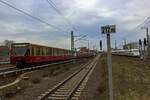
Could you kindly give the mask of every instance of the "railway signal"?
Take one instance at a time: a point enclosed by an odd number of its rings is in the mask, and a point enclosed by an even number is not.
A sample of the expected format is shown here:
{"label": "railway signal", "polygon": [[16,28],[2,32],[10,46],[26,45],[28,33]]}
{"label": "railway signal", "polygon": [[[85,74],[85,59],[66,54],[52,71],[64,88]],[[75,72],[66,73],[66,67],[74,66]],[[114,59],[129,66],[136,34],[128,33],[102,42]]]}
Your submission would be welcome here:
{"label": "railway signal", "polygon": [[147,44],[146,38],[144,38],[144,46],[148,45]]}
{"label": "railway signal", "polygon": [[140,38],[139,41],[139,45],[142,46],[142,42]]}
{"label": "railway signal", "polygon": [[107,36],[107,58],[108,72],[109,86],[109,100],[113,100],[113,85],[112,72],[112,68],[111,53],[111,49],[110,34],[112,33],[116,33],[116,25],[105,25],[107,26],[102,26],[101,28],[101,32],[102,34],[106,34]]}
{"label": "railway signal", "polygon": [[149,39],[148,30],[149,32],[148,27],[141,27],[141,29],[146,29],[146,31],[147,43],[149,43]]}
{"label": "railway signal", "polygon": [[102,50],[102,40],[100,40],[100,50]]}

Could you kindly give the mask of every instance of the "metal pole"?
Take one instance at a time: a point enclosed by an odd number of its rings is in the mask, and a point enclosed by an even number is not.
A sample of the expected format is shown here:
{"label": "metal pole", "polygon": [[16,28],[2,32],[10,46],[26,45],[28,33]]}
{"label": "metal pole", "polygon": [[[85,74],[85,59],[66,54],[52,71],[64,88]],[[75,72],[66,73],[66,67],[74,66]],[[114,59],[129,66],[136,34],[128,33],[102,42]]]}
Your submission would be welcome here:
{"label": "metal pole", "polygon": [[117,41],[115,39],[115,50],[117,50]]}
{"label": "metal pole", "polygon": [[147,40],[147,45],[149,42],[149,38],[148,31],[148,27],[146,28]]}
{"label": "metal pole", "polygon": [[71,31],[71,50],[74,55],[74,38],[73,31]]}
{"label": "metal pole", "polygon": [[112,73],[112,67],[111,54],[111,46],[110,39],[110,35],[111,34],[107,33],[107,60],[108,68],[108,72],[109,86],[109,100],[113,100],[113,86]]}
{"label": "metal pole", "polygon": [[88,53],[90,49],[89,48],[89,39],[88,42]]}

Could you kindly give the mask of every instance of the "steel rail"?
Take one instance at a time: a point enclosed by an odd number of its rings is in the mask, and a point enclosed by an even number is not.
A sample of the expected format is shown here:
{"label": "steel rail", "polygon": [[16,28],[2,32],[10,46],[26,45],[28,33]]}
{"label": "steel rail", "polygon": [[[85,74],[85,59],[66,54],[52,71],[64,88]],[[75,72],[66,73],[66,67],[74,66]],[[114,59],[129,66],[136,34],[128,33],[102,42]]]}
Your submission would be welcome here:
{"label": "steel rail", "polygon": [[[93,67],[93,65],[96,66],[94,65],[99,57],[96,57],[96,58],[83,65],[80,69],[76,71],[68,77],[59,83],[57,84],[53,87],[47,91],[36,98],[35,100],[47,100],[49,98],[50,100],[50,95],[55,94],[56,91],[60,89],[60,88],[64,86],[64,88],[66,84],[67,86],[67,82],[69,85],[69,82],[73,82],[70,80],[73,80],[74,82],[75,83],[75,79],[76,80],[76,84],[74,84],[75,85],[74,86],[70,92],[67,96],[66,95],[63,95],[67,97],[65,97],[65,100],[69,100],[72,96],[74,92],[75,92],[86,77]],[[63,97],[62,100],[64,100]],[[78,79],[79,77],[79,81]]]}
{"label": "steel rail", "polygon": [[32,67],[21,69],[13,69],[6,71],[0,72],[0,76],[4,76],[12,74],[21,73],[27,72],[28,71],[40,69],[44,68],[55,65],[63,64],[68,63],[74,61],[72,60],[68,60],[70,61],[65,61],[53,63],[44,65],[40,65],[38,66]]}

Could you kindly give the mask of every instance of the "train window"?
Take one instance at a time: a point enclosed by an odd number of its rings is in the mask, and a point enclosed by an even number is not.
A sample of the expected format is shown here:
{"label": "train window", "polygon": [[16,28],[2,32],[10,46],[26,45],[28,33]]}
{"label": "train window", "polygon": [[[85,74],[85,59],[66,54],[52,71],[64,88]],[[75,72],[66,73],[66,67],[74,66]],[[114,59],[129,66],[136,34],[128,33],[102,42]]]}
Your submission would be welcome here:
{"label": "train window", "polygon": [[56,56],[59,56],[59,51],[60,50],[56,49]]}
{"label": "train window", "polygon": [[50,56],[52,56],[52,48],[49,48]]}
{"label": "train window", "polygon": [[57,49],[55,49],[55,56],[59,55],[58,54]]}
{"label": "train window", "polygon": [[61,56],[63,56],[63,50],[61,50]]}
{"label": "train window", "polygon": [[51,48],[52,52],[52,56],[54,56],[53,49],[54,48]]}
{"label": "train window", "polygon": [[34,48],[31,48],[31,55],[34,56]]}
{"label": "train window", "polygon": [[60,50],[56,49],[56,56],[59,56],[59,51]]}
{"label": "train window", "polygon": [[63,49],[62,54],[64,57],[64,52],[65,52]]}
{"label": "train window", "polygon": [[49,54],[49,48],[46,48],[46,56],[50,55]]}
{"label": "train window", "polygon": [[40,54],[42,57],[42,48],[40,48]]}
{"label": "train window", "polygon": [[43,50],[44,49],[40,48],[40,54],[42,57]]}
{"label": "train window", "polygon": [[37,55],[40,55],[40,48],[36,48],[37,51]]}
{"label": "train window", "polygon": [[61,50],[58,49],[58,56],[62,55],[61,54]]}
{"label": "train window", "polygon": [[43,55],[46,55],[46,48],[43,48]]}
{"label": "train window", "polygon": [[64,55],[63,54],[62,52],[64,51],[60,50],[60,56]]}
{"label": "train window", "polygon": [[41,48],[39,48],[39,57],[41,54]]}
{"label": "train window", "polygon": [[55,56],[55,49],[53,47],[53,56]]}
{"label": "train window", "polygon": [[60,50],[58,48],[57,50],[57,56],[61,55],[60,54]]}
{"label": "train window", "polygon": [[50,49],[46,48],[46,55],[49,55],[49,50]]}
{"label": "train window", "polygon": [[40,48],[37,48],[37,55],[40,55]]}
{"label": "train window", "polygon": [[51,55],[50,50],[50,48],[48,48],[48,55],[50,56]]}
{"label": "train window", "polygon": [[58,54],[58,50],[56,48],[55,50],[55,56],[59,55]]}
{"label": "train window", "polygon": [[43,57],[44,53],[44,48],[41,48],[41,54]]}
{"label": "train window", "polygon": [[59,54],[59,52],[57,48],[56,50],[56,56],[60,55]]}
{"label": "train window", "polygon": [[60,52],[59,48],[58,50],[57,48],[57,56],[59,56]]}
{"label": "train window", "polygon": [[59,56],[63,55],[62,54],[62,50],[59,50]]}
{"label": "train window", "polygon": [[57,50],[56,48],[55,50],[55,56],[57,56],[58,55]]}
{"label": "train window", "polygon": [[61,56],[63,56],[63,50],[61,50]]}
{"label": "train window", "polygon": [[55,56],[55,49],[53,47],[53,56]]}
{"label": "train window", "polygon": [[46,57],[47,53],[47,48],[44,48],[44,54]]}

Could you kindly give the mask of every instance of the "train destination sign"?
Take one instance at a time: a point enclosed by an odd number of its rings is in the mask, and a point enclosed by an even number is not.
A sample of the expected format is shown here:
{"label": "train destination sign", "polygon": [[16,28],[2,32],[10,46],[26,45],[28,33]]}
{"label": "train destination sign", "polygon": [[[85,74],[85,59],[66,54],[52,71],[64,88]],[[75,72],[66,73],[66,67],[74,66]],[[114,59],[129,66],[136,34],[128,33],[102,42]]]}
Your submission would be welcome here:
{"label": "train destination sign", "polygon": [[101,33],[103,34],[112,33],[116,33],[116,25],[105,25],[107,26],[102,26],[101,29]]}

